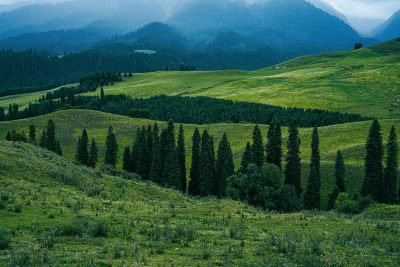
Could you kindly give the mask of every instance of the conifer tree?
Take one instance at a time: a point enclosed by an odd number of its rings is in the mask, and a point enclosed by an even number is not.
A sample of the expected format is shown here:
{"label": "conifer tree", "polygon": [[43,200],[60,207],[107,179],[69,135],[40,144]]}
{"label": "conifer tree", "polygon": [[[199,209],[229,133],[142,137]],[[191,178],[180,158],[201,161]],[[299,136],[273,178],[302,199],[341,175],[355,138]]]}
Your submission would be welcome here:
{"label": "conifer tree", "polygon": [[146,130],[143,126],[141,130],[140,127],[137,131],[137,135],[135,140],[134,149],[134,154],[133,158],[134,158],[136,162],[135,167],[136,167],[136,171],[143,179],[147,179],[150,166],[148,166],[149,161],[148,156],[148,150],[146,138]]}
{"label": "conifer tree", "polygon": [[159,131],[157,123],[155,123],[153,129],[153,143],[152,147],[153,151],[152,156],[152,163],[149,177],[153,182],[160,183],[162,174],[161,154],[160,153],[160,142]]}
{"label": "conifer tree", "polygon": [[62,153],[62,151],[61,146],[59,141],[57,139],[56,142],[56,148],[55,153],[59,155],[60,156],[64,155]]}
{"label": "conifer tree", "polygon": [[280,124],[276,122],[272,122],[269,128],[268,135],[268,142],[266,146],[266,159],[267,163],[273,164],[277,166],[281,169],[282,167],[281,161],[282,155],[282,145],[281,128]]}
{"label": "conifer tree", "polygon": [[29,137],[30,143],[35,144],[36,144],[36,129],[34,125],[30,125],[29,130]]}
{"label": "conifer tree", "polygon": [[131,158],[131,154],[130,147],[125,147],[124,153],[123,156],[123,164],[122,169],[128,172],[131,172],[131,165],[132,161]]}
{"label": "conifer tree", "polygon": [[118,146],[115,135],[113,132],[113,129],[110,125],[108,132],[108,134],[106,140],[105,162],[105,164],[111,165],[115,167],[115,166],[117,162],[117,158]]}
{"label": "conifer tree", "polygon": [[302,193],[301,180],[301,170],[300,147],[300,141],[298,129],[296,120],[295,122],[294,120],[289,128],[289,138],[287,144],[287,148],[288,150],[286,159],[285,178],[285,185],[292,185],[296,190],[298,198],[300,198]]}
{"label": "conifer tree", "polygon": [[6,141],[11,141],[11,134],[8,130],[6,137]]}
{"label": "conifer tree", "polygon": [[250,142],[247,142],[245,150],[243,154],[241,163],[241,167],[240,171],[242,172],[246,172],[247,167],[251,162],[252,164],[252,155]]}
{"label": "conifer tree", "polygon": [[146,172],[146,177],[148,178],[149,176],[152,163],[153,144],[153,131],[151,125],[148,125],[146,132]]}
{"label": "conifer tree", "polygon": [[335,167],[335,176],[336,180],[335,185],[333,192],[329,195],[328,206],[328,210],[330,210],[334,208],[335,207],[335,203],[337,198],[340,193],[345,192],[344,175],[345,171],[344,167],[344,163],[341,151],[339,150],[337,153]]}
{"label": "conifer tree", "polygon": [[103,87],[101,87],[101,91],[100,98],[101,102],[103,102],[104,104],[105,100],[105,96]]}
{"label": "conifer tree", "polygon": [[160,139],[160,148],[161,162],[161,166],[162,174],[160,178],[160,180],[163,184],[164,180],[164,176],[163,178],[164,172],[165,162],[166,160],[167,150],[168,136],[167,129],[163,129],[161,132]]}
{"label": "conifer tree", "polygon": [[173,124],[172,120],[169,120],[167,129],[166,134],[166,148],[165,146],[166,151],[164,168],[163,173],[163,180],[164,178],[163,184],[167,187],[173,188],[181,191],[181,176],[176,145],[175,138],[174,124]]}
{"label": "conifer tree", "polygon": [[88,163],[89,167],[95,168],[98,160],[98,151],[95,140],[93,138],[90,147],[89,158]]}
{"label": "conifer tree", "polygon": [[6,117],[5,112],[3,107],[0,107],[0,121],[5,121],[6,119]]}
{"label": "conifer tree", "polygon": [[56,131],[55,125],[53,121],[53,120],[49,119],[46,134],[46,147],[49,151],[56,152],[57,148],[57,142],[55,137]]}
{"label": "conifer tree", "polygon": [[314,209],[321,209],[321,198],[320,189],[321,185],[320,164],[319,139],[318,134],[318,128],[315,127],[312,134],[312,146],[311,144],[312,152],[310,170],[309,178],[307,188],[304,194],[304,207],[309,210]]}
{"label": "conifer tree", "polygon": [[220,198],[226,196],[226,190],[227,178],[234,175],[234,165],[231,147],[227,137],[226,133],[224,133],[222,138],[218,146],[218,147],[215,171],[215,187],[214,194]]}
{"label": "conifer tree", "polygon": [[200,195],[204,197],[210,195],[214,193],[213,191],[215,187],[215,181],[214,177],[215,173],[215,157],[213,139],[209,135],[207,130],[204,130],[201,141],[200,160]]}
{"label": "conifer tree", "polygon": [[77,161],[78,163],[83,165],[88,166],[89,153],[88,150],[89,141],[86,129],[85,128],[82,132],[82,136],[80,137],[78,141],[77,156]]}
{"label": "conifer tree", "polygon": [[382,198],[382,189],[383,167],[383,153],[382,136],[380,131],[381,127],[378,120],[374,120],[371,126],[367,140],[366,145],[365,170],[365,177],[362,189],[362,196],[371,196],[376,202],[381,202]]}
{"label": "conifer tree", "polygon": [[186,169],[186,155],[184,139],[184,132],[182,124],[181,123],[179,130],[177,149],[178,159],[181,176],[181,190],[185,195],[187,186]]}
{"label": "conifer tree", "polygon": [[264,152],[264,148],[262,138],[261,132],[258,126],[259,125],[256,125],[253,132],[253,142],[251,150],[252,152],[252,162],[253,162],[259,167],[261,167],[265,162]]}
{"label": "conifer tree", "polygon": [[192,159],[190,172],[189,193],[191,195],[195,196],[200,195],[200,145],[201,139],[200,134],[198,128],[196,128],[192,137]]}
{"label": "conifer tree", "polygon": [[394,125],[392,126],[389,137],[387,145],[387,155],[386,166],[384,170],[382,202],[388,204],[394,204],[398,203],[397,185],[398,183],[397,179],[398,167],[398,147],[397,138]]}
{"label": "conifer tree", "polygon": [[46,135],[46,131],[43,131],[41,136],[40,139],[40,144],[39,142],[40,147],[45,148],[46,148],[47,143],[46,139],[47,133]]}

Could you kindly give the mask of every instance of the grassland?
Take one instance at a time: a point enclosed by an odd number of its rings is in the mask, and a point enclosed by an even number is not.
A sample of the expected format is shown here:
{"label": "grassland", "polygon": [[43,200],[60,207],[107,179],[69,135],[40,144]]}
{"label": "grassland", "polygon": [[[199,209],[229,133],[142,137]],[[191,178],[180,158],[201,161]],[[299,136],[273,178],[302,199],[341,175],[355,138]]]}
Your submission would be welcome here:
{"label": "grassland", "polygon": [[[205,72],[163,72],[136,74],[131,78],[127,77],[124,81],[104,88],[106,94],[125,94],[135,97],[149,97],[160,94],[192,96],[206,96],[233,100],[263,103],[287,107],[316,108],[356,113],[381,118],[395,118],[400,116],[400,108],[392,107],[400,96],[400,43],[397,39],[385,43],[357,50],[328,53],[311,56],[301,57],[269,68],[251,72],[232,70]],[[87,95],[94,95],[99,93],[90,93]]]}
{"label": "grassland", "polygon": [[[45,129],[49,119],[53,119],[57,127],[57,137],[61,143],[64,156],[73,161],[75,153],[76,142],[84,128],[88,130],[89,138],[95,138],[99,148],[100,162],[103,162],[106,135],[109,126],[113,126],[116,133],[119,146],[119,158],[118,167],[121,167],[123,148],[127,146],[131,146],[136,135],[136,130],[144,126],[153,125],[154,121],[142,119],[136,119],[94,111],[82,110],[65,110],[34,118],[0,123],[0,137],[4,138],[7,132],[13,129],[28,132],[29,125],[34,124],[37,128],[38,134]],[[320,127],[320,145],[322,164],[322,191],[323,203],[326,203],[328,195],[332,190],[334,182],[334,163],[337,150],[342,150],[346,163],[346,183],[350,192],[357,192],[361,187],[364,175],[363,161],[364,157],[364,146],[371,122],[368,121],[324,127]],[[187,151],[187,167],[189,171],[191,159],[191,137],[196,127],[202,130],[207,129],[214,137],[218,142],[225,131],[231,143],[236,167],[238,168],[245,145],[252,139],[253,124],[214,124],[212,125],[184,125],[185,135],[185,143]],[[301,142],[301,154],[303,165],[303,182],[306,183],[309,167],[312,128],[300,129]],[[386,141],[390,128],[393,124],[400,130],[400,119],[381,120],[384,140]],[[261,125],[261,130],[265,141],[269,126]],[[287,141],[287,128],[283,128],[283,141]],[[166,127],[166,122],[157,122],[160,127]],[[284,145],[284,154],[286,149]]]}
{"label": "grassland", "polygon": [[175,191],[158,187],[150,183],[113,177],[93,170],[77,166],[68,160],[30,145],[0,141],[0,177],[1,207],[0,212],[2,235],[11,241],[6,249],[0,250],[0,266],[48,266],[239,266],[396,266],[400,263],[399,216],[400,206],[380,206],[371,208],[363,214],[355,216],[345,216],[334,213],[316,212],[303,212],[291,214],[266,213],[234,201],[226,200],[188,198]]}

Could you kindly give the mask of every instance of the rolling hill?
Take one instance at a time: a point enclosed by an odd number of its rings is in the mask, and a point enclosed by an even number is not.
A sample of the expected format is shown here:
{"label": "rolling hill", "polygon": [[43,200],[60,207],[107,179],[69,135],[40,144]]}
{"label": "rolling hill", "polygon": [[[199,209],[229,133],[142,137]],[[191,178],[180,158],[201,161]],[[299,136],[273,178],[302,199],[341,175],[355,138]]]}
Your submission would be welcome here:
{"label": "rolling hill", "polygon": [[[400,57],[400,39],[395,39],[390,41],[358,50],[349,50],[302,57],[287,61],[272,67],[251,72],[232,70],[205,72],[160,72],[140,74],[136,74],[131,78],[124,78],[123,82],[104,88],[106,94],[125,94],[134,97],[149,97],[160,94],[190,96],[205,96],[242,101],[256,102],[289,107],[314,108],[333,110],[360,114],[380,118],[396,118],[400,116],[400,111],[397,101],[400,97],[399,61]],[[0,105],[4,106],[9,103],[0,99]],[[94,92],[87,95],[98,95]]]}
{"label": "rolling hill", "polygon": [[16,144],[0,141],[1,233],[0,264],[8,266],[60,264],[65,265],[83,265],[110,266],[131,264],[136,265],[159,266],[172,265],[177,266],[200,265],[280,266],[284,265],[319,266],[335,265],[356,266],[372,265],[379,266],[397,266],[399,259],[396,251],[398,244],[398,216],[392,215],[399,212],[399,206],[380,206],[370,209],[358,216],[343,216],[335,213],[311,212],[288,214],[265,213],[235,201],[225,200],[188,198],[177,192],[134,179],[128,180],[74,165],[71,161],[27,144]]}

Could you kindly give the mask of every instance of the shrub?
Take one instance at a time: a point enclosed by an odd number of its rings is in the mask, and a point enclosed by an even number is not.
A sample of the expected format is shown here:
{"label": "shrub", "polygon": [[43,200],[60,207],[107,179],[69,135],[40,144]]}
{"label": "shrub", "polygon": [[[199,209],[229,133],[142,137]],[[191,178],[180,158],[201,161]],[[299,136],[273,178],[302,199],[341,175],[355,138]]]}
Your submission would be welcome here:
{"label": "shrub", "polygon": [[13,211],[16,213],[21,213],[22,211],[22,205],[21,204],[17,204],[16,206],[15,204]]}
{"label": "shrub", "polygon": [[57,226],[55,230],[55,235],[58,236],[82,236],[84,233],[84,229],[88,226],[87,222],[77,219],[76,219],[71,222],[70,222],[63,224]]}
{"label": "shrub", "polygon": [[8,249],[9,247],[9,245],[11,241],[9,235],[5,232],[1,230],[0,231],[0,250]]}
{"label": "shrub", "polygon": [[335,207],[336,211],[343,213],[350,214],[356,214],[361,212],[368,207],[373,204],[373,201],[371,197],[360,197],[359,195],[355,195],[352,197],[348,194],[344,192],[339,194],[335,203]]}
{"label": "shrub", "polygon": [[106,222],[102,220],[95,223],[93,228],[92,229],[92,233],[93,237],[106,237],[108,236],[109,228]]}

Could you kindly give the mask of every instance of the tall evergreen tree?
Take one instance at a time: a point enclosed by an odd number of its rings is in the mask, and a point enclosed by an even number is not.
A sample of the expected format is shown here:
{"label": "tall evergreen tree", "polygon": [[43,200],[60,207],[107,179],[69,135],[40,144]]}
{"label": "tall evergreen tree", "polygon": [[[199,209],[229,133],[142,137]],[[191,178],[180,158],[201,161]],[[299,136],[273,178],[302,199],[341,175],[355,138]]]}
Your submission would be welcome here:
{"label": "tall evergreen tree", "polygon": [[40,141],[39,143],[40,147],[45,148],[46,148],[47,144],[46,137],[47,136],[46,131],[43,131],[41,137],[40,136]]}
{"label": "tall evergreen tree", "polygon": [[11,141],[11,134],[8,130],[6,137],[6,141]]}
{"label": "tall evergreen tree", "polygon": [[56,152],[57,148],[57,144],[55,136],[56,132],[55,124],[54,124],[53,120],[49,119],[46,134],[46,147],[49,151]]}
{"label": "tall evergreen tree", "polygon": [[178,159],[181,176],[181,190],[185,195],[187,186],[186,167],[186,155],[184,139],[184,132],[182,124],[181,123],[179,130],[177,149]]}
{"label": "tall evergreen tree", "polygon": [[133,158],[135,161],[136,172],[143,178],[146,179],[148,178],[148,174],[150,167],[148,164],[150,162],[148,158],[148,150],[146,138],[146,130],[143,126],[141,130],[140,127],[137,131],[137,135],[135,140],[134,149],[134,154]]}
{"label": "tall evergreen tree", "polygon": [[165,186],[179,190],[181,190],[181,176],[176,145],[175,138],[174,124],[173,124],[172,120],[169,120],[166,135],[166,148],[165,146],[166,151],[164,168],[163,173],[163,179],[164,179],[163,183]]}
{"label": "tall evergreen tree", "polygon": [[161,132],[160,139],[160,148],[161,162],[161,166],[162,174],[160,178],[160,182],[163,183],[164,181],[164,169],[166,160],[167,152],[168,136],[167,129],[163,129]]}
{"label": "tall evergreen tree", "polygon": [[93,138],[90,147],[89,158],[88,163],[89,167],[95,168],[98,160],[98,151],[95,140]]}
{"label": "tall evergreen tree", "polygon": [[226,196],[226,190],[227,178],[234,175],[234,165],[231,147],[225,132],[218,146],[217,156],[215,170],[215,187],[214,194],[220,198]]}
{"label": "tall evergreen tree", "polygon": [[100,98],[101,102],[103,102],[104,104],[105,100],[105,96],[103,87],[101,87],[101,91]]}
{"label": "tall evergreen tree", "polygon": [[62,152],[61,145],[59,141],[57,139],[56,142],[56,146],[55,153],[61,156],[63,155]]}
{"label": "tall evergreen tree", "polygon": [[366,145],[365,172],[365,177],[362,189],[362,195],[366,196],[370,195],[376,202],[381,202],[382,198],[382,188],[383,166],[383,147],[382,142],[381,127],[378,120],[374,120],[371,126],[367,140]]}
{"label": "tall evergreen tree", "polygon": [[148,125],[146,132],[146,144],[147,142],[146,155],[147,158],[146,163],[146,169],[147,167],[146,174],[147,179],[149,176],[152,163],[153,144],[153,131],[151,125]]}
{"label": "tall evergreen tree", "polygon": [[335,176],[336,180],[335,185],[333,192],[329,195],[328,206],[328,210],[330,210],[334,208],[335,207],[335,203],[337,198],[340,193],[345,192],[344,175],[345,172],[344,163],[341,151],[339,150],[337,153],[335,167]]}
{"label": "tall evergreen tree", "polygon": [[243,154],[241,163],[241,167],[240,171],[242,172],[246,172],[247,167],[251,162],[252,164],[252,155],[250,142],[247,142],[245,150]]}
{"label": "tall evergreen tree", "polygon": [[124,153],[123,156],[123,164],[122,169],[128,172],[131,172],[132,168],[131,167],[132,160],[131,159],[131,154],[130,147],[125,147]]}
{"label": "tall evergreen tree", "polygon": [[77,157],[76,159],[79,164],[86,165],[87,167],[88,163],[89,155],[88,149],[89,141],[86,129],[85,128],[82,132],[82,136],[80,137],[78,141],[77,152]]}
{"label": "tall evergreen tree", "polygon": [[318,128],[315,127],[312,134],[312,144],[311,146],[312,152],[310,170],[309,178],[307,188],[304,195],[304,207],[309,210],[314,209],[321,209],[321,196],[320,189],[321,185],[320,164],[319,140],[318,132]]}
{"label": "tall evergreen tree", "polygon": [[301,178],[301,168],[300,147],[300,143],[299,133],[296,120],[295,122],[294,120],[289,128],[289,138],[287,144],[287,148],[288,150],[286,160],[286,166],[284,174],[285,174],[285,185],[292,185],[296,190],[298,198],[300,198],[302,193]]}
{"label": "tall evergreen tree", "polygon": [[275,122],[271,123],[271,124],[269,128],[268,135],[268,142],[266,146],[266,159],[267,163],[273,164],[277,166],[281,169],[282,167],[281,159],[282,157],[282,146],[281,127],[279,123]]}
{"label": "tall evergreen tree", "polygon": [[387,145],[387,155],[386,166],[384,170],[383,187],[382,202],[389,204],[394,204],[398,203],[397,185],[398,185],[397,177],[398,175],[398,146],[396,132],[394,126],[392,126],[389,137]]}
{"label": "tall evergreen tree", "polygon": [[200,195],[200,161],[201,157],[200,152],[200,147],[201,137],[198,128],[196,128],[192,137],[192,159],[190,172],[189,193],[190,195],[194,195],[195,196]]}
{"label": "tall evergreen tree", "polygon": [[115,167],[115,166],[117,162],[117,158],[118,146],[115,135],[113,132],[113,128],[110,126],[108,130],[108,134],[106,140],[105,162],[105,164],[111,165]]}
{"label": "tall evergreen tree", "polygon": [[153,151],[152,156],[152,163],[149,178],[154,182],[159,183],[161,182],[162,172],[161,153],[160,148],[160,144],[159,129],[157,123],[155,123],[153,129],[153,143],[152,147]]}
{"label": "tall evergreen tree", "polygon": [[6,117],[5,112],[3,107],[0,107],[0,121],[5,121],[6,119]]}
{"label": "tall evergreen tree", "polygon": [[261,132],[258,126],[259,125],[256,125],[253,132],[253,142],[251,152],[252,150],[252,162],[253,162],[259,167],[261,167],[265,162],[264,152],[264,148],[262,138]]}
{"label": "tall evergreen tree", "polygon": [[36,144],[36,129],[34,125],[30,125],[29,130],[29,140],[32,144]]}
{"label": "tall evergreen tree", "polygon": [[214,193],[213,191],[215,187],[215,181],[214,177],[215,173],[215,157],[213,140],[211,136],[209,136],[208,131],[204,130],[201,141],[200,162],[200,193],[201,196],[206,196],[210,195]]}

